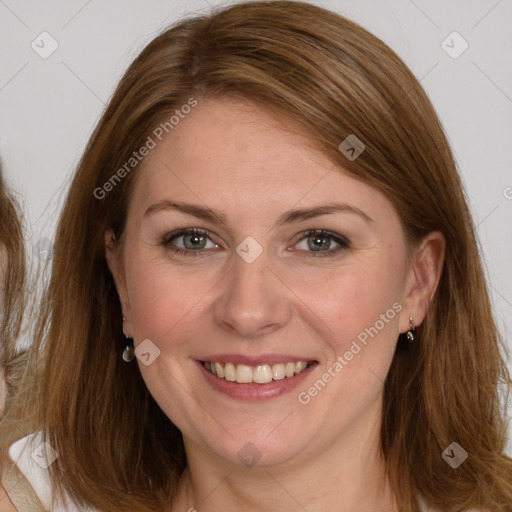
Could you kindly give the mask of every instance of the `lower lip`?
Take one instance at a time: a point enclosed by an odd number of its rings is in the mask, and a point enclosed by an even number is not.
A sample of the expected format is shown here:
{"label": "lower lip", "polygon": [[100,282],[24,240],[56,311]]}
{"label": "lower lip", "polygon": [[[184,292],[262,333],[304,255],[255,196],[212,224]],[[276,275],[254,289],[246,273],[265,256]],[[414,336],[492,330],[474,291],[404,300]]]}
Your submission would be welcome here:
{"label": "lower lip", "polygon": [[214,375],[204,367],[203,362],[197,361],[205,378],[212,386],[216,390],[238,400],[251,401],[260,401],[278,397],[292,390],[300,384],[314,368],[318,363],[316,362],[312,363],[300,374],[263,384],[251,383],[253,384],[242,384],[225,380]]}

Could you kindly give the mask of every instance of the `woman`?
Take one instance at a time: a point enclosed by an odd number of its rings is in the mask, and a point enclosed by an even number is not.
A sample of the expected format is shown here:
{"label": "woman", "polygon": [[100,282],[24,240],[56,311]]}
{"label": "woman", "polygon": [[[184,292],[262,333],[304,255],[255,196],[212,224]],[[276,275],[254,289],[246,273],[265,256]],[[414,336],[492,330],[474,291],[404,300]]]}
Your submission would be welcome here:
{"label": "woman", "polygon": [[357,25],[333,13],[303,2],[248,2],[181,21],[153,40],[127,70],[90,140],[70,188],[56,235],[53,269],[24,386],[40,390],[22,404],[32,417],[23,430],[35,433],[10,447],[9,456],[28,471],[23,449],[44,461],[47,486],[68,501],[62,511],[77,506],[104,511],[193,510],[329,510],[341,511],[510,510],[512,505],[512,461],[504,453],[507,421],[497,394],[498,384],[512,382],[500,354],[501,341],[494,322],[471,219],[449,145],[431,104],[413,74],[386,45]]}
{"label": "woman", "polygon": [[[0,300],[1,304],[0,311],[1,318],[0,331],[0,439],[3,443],[15,441],[16,434],[12,426],[13,417],[8,413],[13,397],[13,393],[19,382],[25,366],[26,352],[19,350],[16,346],[16,341],[20,335],[23,316],[25,292],[24,287],[26,270],[25,265],[22,225],[19,209],[14,198],[9,192],[5,183],[2,168],[0,164],[0,277],[1,287]],[[4,510],[8,499],[0,489],[0,509]],[[21,489],[26,489],[25,482],[18,481]]]}
{"label": "woman", "polygon": [[[1,315],[0,334],[1,338],[0,351],[1,361],[5,362],[16,357],[15,341],[20,332],[23,313],[25,270],[23,235],[19,209],[14,198],[9,192],[5,183],[2,167],[0,163],[0,283],[2,292],[0,296],[1,307],[0,309]],[[0,404],[1,413],[5,405],[4,400]],[[6,388],[2,388],[3,392],[7,394]]]}

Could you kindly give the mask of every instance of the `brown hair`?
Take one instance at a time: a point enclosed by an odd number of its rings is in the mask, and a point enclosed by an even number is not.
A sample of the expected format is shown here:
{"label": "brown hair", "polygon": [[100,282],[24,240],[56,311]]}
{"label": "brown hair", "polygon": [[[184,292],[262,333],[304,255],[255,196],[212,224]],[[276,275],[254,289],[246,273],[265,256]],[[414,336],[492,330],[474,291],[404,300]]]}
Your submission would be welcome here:
{"label": "brown hair", "polygon": [[[0,387],[0,446],[13,441],[20,436],[20,432],[12,421],[9,412],[26,367],[27,351],[19,349],[16,344],[21,333],[24,314],[26,293],[25,289],[26,273],[26,268],[22,219],[18,203],[15,197],[8,189],[5,182],[0,161],[0,249],[1,253],[0,274],[0,280],[2,284],[0,304],[1,315],[0,330]],[[6,468],[4,454],[0,454],[0,469],[2,476]],[[0,492],[2,487],[0,482]]]}
{"label": "brown hair", "polygon": [[19,378],[20,372],[24,365],[19,363],[26,357],[16,349],[16,341],[21,331],[24,308],[26,267],[22,223],[22,219],[19,206],[15,198],[8,190],[4,180],[3,171],[0,162],[0,269],[2,288],[0,292],[1,297],[0,348],[0,364],[2,371],[0,378],[4,378],[8,397]]}
{"label": "brown hair", "polygon": [[[50,469],[54,484],[70,493],[77,502],[87,503],[105,511],[161,510],[174,494],[186,461],[181,434],[153,401],[135,365],[125,365],[121,359],[123,341],[120,304],[105,258],[104,231],[110,227],[122,241],[128,198],[137,168],[110,187],[106,198],[98,199],[94,191],[104,186],[142,144],[154,128],[190,98],[238,97],[278,112],[308,133],[311,141],[345,171],[380,190],[395,206],[411,247],[430,231],[441,230],[446,240],[445,264],[439,285],[414,345],[399,344],[385,384],[381,440],[389,477],[402,510],[419,512],[418,496],[441,511],[462,510],[473,507],[502,512],[512,501],[512,460],[503,453],[506,439],[506,415],[498,396],[500,382],[509,390],[511,380],[499,349],[505,349],[494,322],[473,225],[451,150],[429,99],[412,73],[388,46],[356,24],[330,11],[299,1],[264,1],[243,3],[181,21],[159,35],[139,55],[126,72],[91,137],[71,185],[56,234],[53,268],[36,335],[30,365],[43,371],[26,373],[39,383],[39,394],[20,395],[19,405],[33,418],[25,423],[25,431],[43,430],[60,455]],[[455,440],[469,453],[469,457],[456,471],[443,461],[440,453]],[[350,134],[354,133],[367,147],[354,162],[344,158],[337,146]]]}
{"label": "brown hair", "polygon": [[19,206],[15,198],[8,190],[4,180],[3,171],[0,162],[0,241],[2,253],[1,264],[2,282],[3,286],[2,293],[3,310],[1,316],[2,320],[0,326],[0,352],[3,362],[14,355],[14,349],[13,342],[20,333],[23,313],[23,294],[26,270],[22,224]]}

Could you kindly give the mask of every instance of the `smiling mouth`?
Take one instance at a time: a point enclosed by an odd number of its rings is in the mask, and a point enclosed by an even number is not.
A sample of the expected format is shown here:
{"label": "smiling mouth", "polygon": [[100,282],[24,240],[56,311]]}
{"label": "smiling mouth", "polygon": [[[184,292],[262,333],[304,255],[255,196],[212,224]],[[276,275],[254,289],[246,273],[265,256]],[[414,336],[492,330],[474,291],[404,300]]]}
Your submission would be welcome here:
{"label": "smiling mouth", "polygon": [[253,366],[242,364],[238,364],[208,361],[204,361],[203,365],[206,370],[221,379],[231,382],[236,382],[242,384],[267,384],[271,382],[290,378],[300,374],[314,362],[312,361],[308,362],[304,361],[272,364],[265,364]]}

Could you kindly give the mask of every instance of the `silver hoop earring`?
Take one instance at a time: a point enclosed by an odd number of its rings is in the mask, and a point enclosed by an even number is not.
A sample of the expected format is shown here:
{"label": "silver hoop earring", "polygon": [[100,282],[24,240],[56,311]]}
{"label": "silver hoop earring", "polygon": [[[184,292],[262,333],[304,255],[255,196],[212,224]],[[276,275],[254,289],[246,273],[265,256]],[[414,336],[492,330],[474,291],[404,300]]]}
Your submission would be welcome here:
{"label": "silver hoop earring", "polygon": [[407,331],[406,335],[407,339],[409,342],[413,342],[415,339],[415,335],[416,327],[413,320],[413,317],[410,317],[409,320],[410,324],[410,328],[409,331]]}

